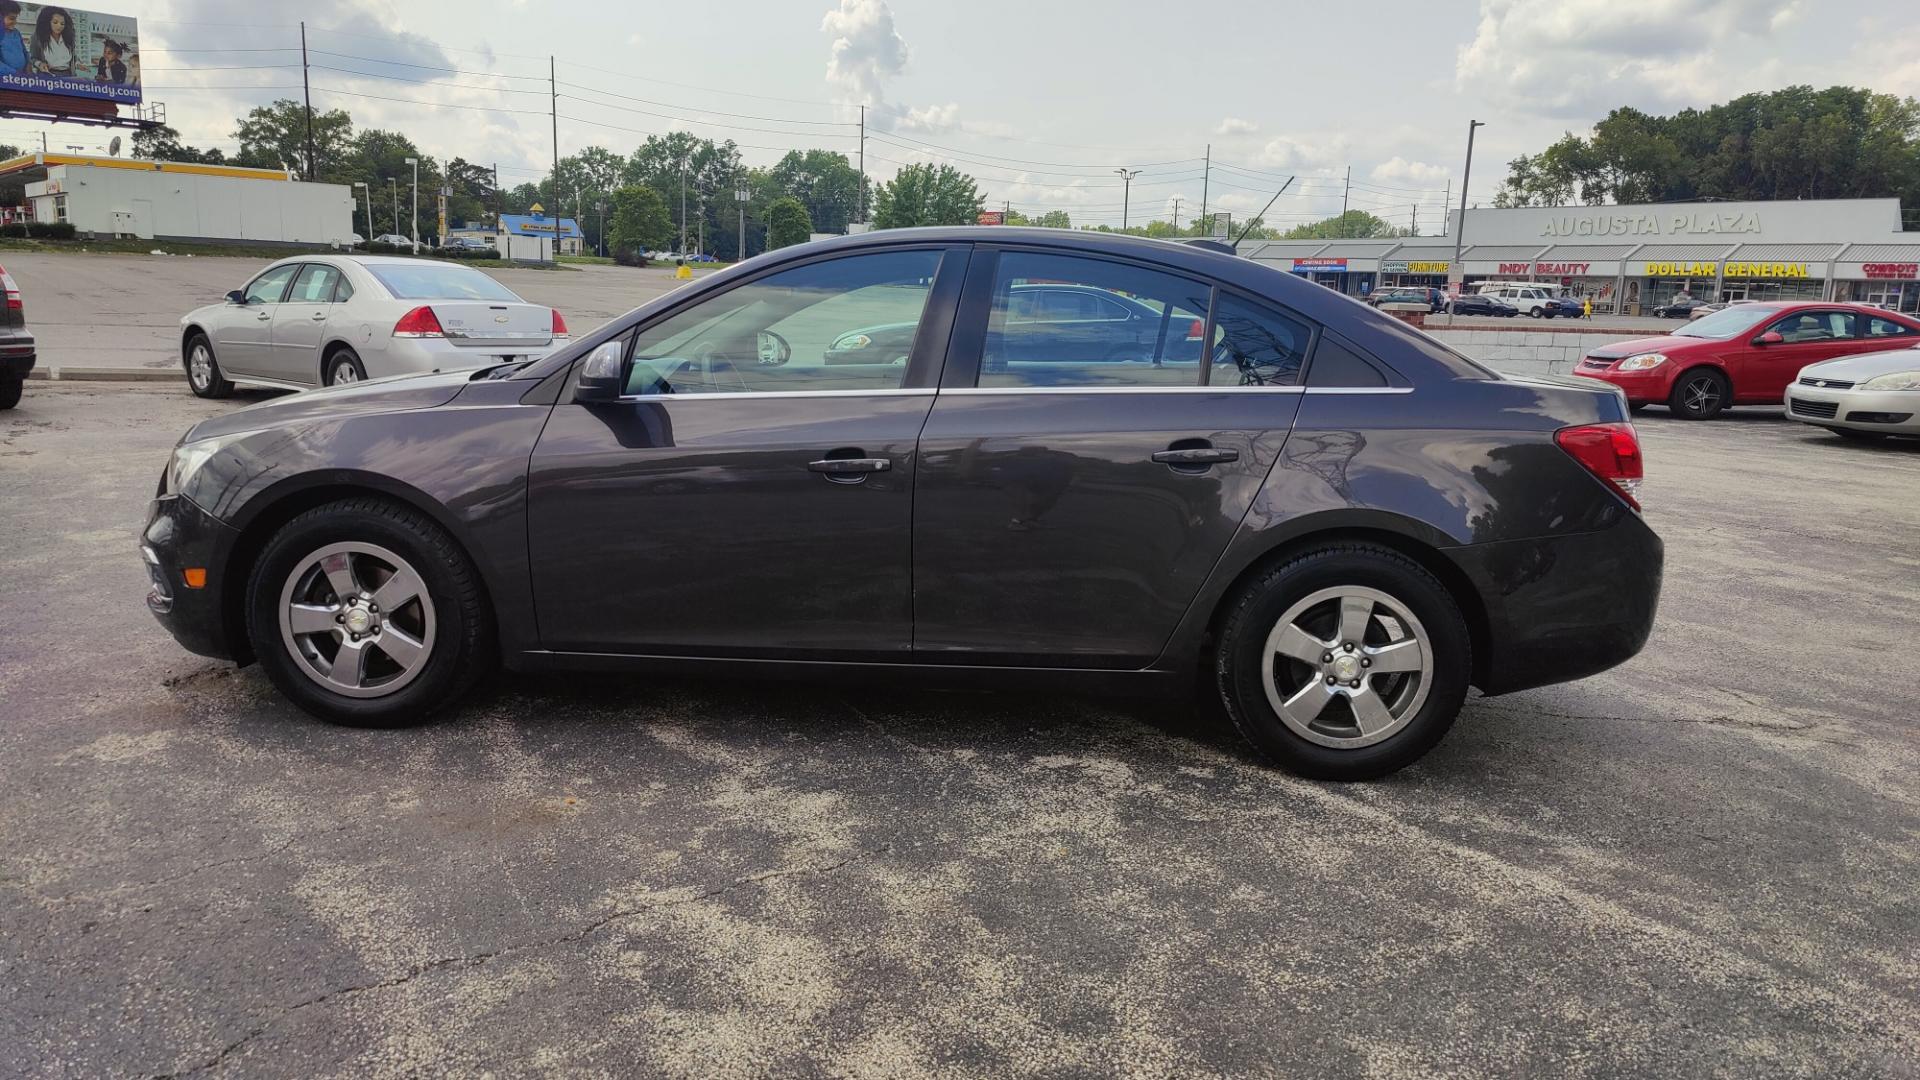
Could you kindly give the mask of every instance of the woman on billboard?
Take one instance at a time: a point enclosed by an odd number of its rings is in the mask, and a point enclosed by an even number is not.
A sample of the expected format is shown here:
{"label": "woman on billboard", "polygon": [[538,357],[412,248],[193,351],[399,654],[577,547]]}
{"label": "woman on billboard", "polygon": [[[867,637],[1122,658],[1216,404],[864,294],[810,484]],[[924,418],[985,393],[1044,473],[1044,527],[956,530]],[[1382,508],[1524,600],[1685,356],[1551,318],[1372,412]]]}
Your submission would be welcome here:
{"label": "woman on billboard", "polygon": [[76,52],[75,47],[76,36],[72,18],[63,7],[46,7],[39,12],[32,42],[32,66],[35,71],[52,75],[72,76]]}

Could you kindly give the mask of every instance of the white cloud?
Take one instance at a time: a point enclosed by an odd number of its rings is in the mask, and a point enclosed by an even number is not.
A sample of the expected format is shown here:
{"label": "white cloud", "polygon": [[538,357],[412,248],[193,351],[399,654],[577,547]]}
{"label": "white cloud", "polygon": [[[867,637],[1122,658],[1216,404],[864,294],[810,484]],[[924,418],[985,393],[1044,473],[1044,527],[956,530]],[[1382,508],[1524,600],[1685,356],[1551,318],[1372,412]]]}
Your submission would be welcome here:
{"label": "white cloud", "polygon": [[894,128],[900,131],[933,134],[957,130],[960,126],[958,118],[958,106],[955,102],[946,104],[911,108],[895,115]]}
{"label": "white cloud", "polygon": [[1396,156],[1373,167],[1369,174],[1372,180],[1384,183],[1406,182],[1426,186],[1438,186],[1452,175],[1449,168],[1416,160],[1409,160],[1400,156]]}
{"label": "white cloud", "polygon": [[825,79],[842,93],[845,102],[869,106],[869,120],[879,128],[909,133],[938,134],[962,129],[958,104],[911,106],[887,101],[888,81],[905,72],[911,54],[908,45],[896,28],[894,16],[885,0],[839,0],[839,6],[825,13],[820,29],[833,36]]}
{"label": "white cloud", "polygon": [[1276,137],[1268,141],[1253,158],[1253,165],[1265,168],[1313,171],[1326,169],[1345,164],[1351,147],[1344,137],[1337,137],[1325,143],[1308,143],[1285,137]]}
{"label": "white cloud", "polygon": [[1704,0],[1646,3],[1628,13],[1614,0],[1483,0],[1474,38],[1457,49],[1455,87],[1462,93],[1486,96],[1519,112],[1596,119],[1612,106],[1632,102],[1656,109],[1705,104],[1752,84],[1757,74],[1752,60],[1734,47],[1742,44],[1767,45],[1767,39],[1800,16],[1805,0]]}
{"label": "white cloud", "polygon": [[1221,136],[1231,136],[1251,134],[1259,131],[1259,126],[1256,122],[1236,117],[1227,117],[1222,119],[1215,129],[1215,134]]}

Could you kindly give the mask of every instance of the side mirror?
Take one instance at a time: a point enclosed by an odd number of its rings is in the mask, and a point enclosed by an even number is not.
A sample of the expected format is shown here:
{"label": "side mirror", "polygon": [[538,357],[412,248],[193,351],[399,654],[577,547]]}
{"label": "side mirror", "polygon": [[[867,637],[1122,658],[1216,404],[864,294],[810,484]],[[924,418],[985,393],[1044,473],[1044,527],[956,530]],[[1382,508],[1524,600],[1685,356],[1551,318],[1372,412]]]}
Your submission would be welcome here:
{"label": "side mirror", "polygon": [[245,294],[242,290],[231,290],[225,296],[225,300],[230,303],[244,306],[247,302]]}
{"label": "side mirror", "polygon": [[573,396],[576,403],[615,401],[621,396],[623,388],[623,356],[626,339],[622,337],[600,344],[580,363],[575,380]]}
{"label": "side mirror", "polygon": [[1772,345],[1784,343],[1783,337],[1778,331],[1769,331],[1757,337],[1754,341],[1754,345]]}

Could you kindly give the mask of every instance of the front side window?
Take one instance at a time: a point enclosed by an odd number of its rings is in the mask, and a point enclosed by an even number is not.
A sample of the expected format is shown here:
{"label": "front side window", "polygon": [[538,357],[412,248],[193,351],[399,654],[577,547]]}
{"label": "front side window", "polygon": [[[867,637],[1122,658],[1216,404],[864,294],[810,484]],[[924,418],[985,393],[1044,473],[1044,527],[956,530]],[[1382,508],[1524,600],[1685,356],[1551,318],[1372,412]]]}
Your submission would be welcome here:
{"label": "front side window", "polygon": [[244,295],[247,303],[280,303],[285,294],[289,283],[301,264],[288,264],[283,266],[273,267],[256,277],[246,288]]}
{"label": "front side window", "polygon": [[1214,314],[1214,343],[1207,383],[1214,386],[1285,386],[1298,384],[1311,332],[1305,324],[1260,305],[1223,293]]}
{"label": "front side window", "polygon": [[727,292],[647,326],[637,337],[624,386],[628,395],[707,393],[885,390],[903,387],[916,336],[941,259],[940,251],[901,251],[850,256],[778,272]]}
{"label": "front side window", "polygon": [[340,275],[336,268],[320,264],[308,264],[299,273],[288,296],[288,303],[332,303],[336,282]]}
{"label": "front side window", "polygon": [[1197,385],[1210,287],[1190,279],[1128,263],[1053,254],[1008,251],[1000,256],[977,385],[984,387],[1164,387]]}
{"label": "front side window", "polygon": [[1775,323],[1770,330],[1781,334],[1785,343],[1792,344],[1850,339],[1855,337],[1855,317],[1852,312],[1834,311],[1807,311],[1786,316]]}

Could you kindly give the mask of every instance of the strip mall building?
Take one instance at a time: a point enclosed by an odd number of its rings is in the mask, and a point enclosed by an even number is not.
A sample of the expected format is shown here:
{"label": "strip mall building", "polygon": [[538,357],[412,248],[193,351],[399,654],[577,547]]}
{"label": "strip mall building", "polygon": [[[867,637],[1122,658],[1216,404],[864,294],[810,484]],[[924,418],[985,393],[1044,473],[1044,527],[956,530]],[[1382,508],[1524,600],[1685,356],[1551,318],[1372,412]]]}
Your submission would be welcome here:
{"label": "strip mall building", "polygon": [[[1530,281],[1550,284],[1573,297],[1592,298],[1597,310],[1638,315],[1683,293],[1705,300],[1828,299],[1871,303],[1906,312],[1920,311],[1920,233],[1902,233],[1898,199],[1876,199],[1484,209],[1466,211],[1459,274],[1454,274],[1454,234],[1383,240],[1246,241],[1239,246],[1241,255],[1289,270],[1350,295],[1363,296],[1384,285],[1448,285],[1451,277],[1471,286],[1489,281]],[[1449,214],[1449,230],[1460,229],[1460,212]]]}

